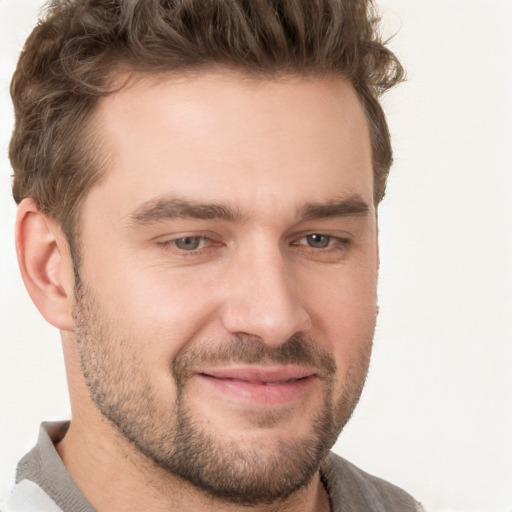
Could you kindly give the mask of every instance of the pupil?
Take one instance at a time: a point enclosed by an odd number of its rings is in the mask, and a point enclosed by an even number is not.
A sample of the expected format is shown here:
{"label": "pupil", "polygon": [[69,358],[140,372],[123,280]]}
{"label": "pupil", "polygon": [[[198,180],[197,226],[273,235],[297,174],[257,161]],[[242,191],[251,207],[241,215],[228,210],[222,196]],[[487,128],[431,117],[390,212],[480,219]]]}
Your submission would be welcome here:
{"label": "pupil", "polygon": [[330,237],[325,235],[318,234],[314,234],[312,235],[308,235],[307,238],[308,243],[311,247],[320,248],[324,248],[328,246],[330,242]]}
{"label": "pupil", "polygon": [[200,240],[201,241],[199,237],[188,237],[180,239],[179,239],[175,241],[175,245],[180,249],[185,250],[194,250],[198,248],[200,244]]}

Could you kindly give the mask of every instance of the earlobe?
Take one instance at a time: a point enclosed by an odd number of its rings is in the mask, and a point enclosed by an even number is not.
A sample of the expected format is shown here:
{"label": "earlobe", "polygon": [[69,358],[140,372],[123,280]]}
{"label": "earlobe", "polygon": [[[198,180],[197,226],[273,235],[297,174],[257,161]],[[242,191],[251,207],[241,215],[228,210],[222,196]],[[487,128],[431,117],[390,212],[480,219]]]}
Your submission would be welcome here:
{"label": "earlobe", "polygon": [[19,265],[24,283],[34,303],[42,315],[49,323],[62,330],[74,330],[74,323],[72,315],[72,304],[74,284],[73,269],[69,248],[65,237],[56,222],[41,212],[32,199],[25,199],[19,204],[16,222],[16,247]]}

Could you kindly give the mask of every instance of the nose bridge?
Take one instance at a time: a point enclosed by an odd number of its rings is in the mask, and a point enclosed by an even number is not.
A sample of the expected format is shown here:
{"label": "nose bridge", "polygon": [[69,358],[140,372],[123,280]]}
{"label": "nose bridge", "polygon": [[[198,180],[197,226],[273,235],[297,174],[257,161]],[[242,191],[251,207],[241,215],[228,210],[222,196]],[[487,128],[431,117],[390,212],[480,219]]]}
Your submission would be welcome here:
{"label": "nose bridge", "polygon": [[294,285],[291,269],[277,244],[256,244],[257,246],[239,256],[230,271],[229,288],[224,306],[223,322],[226,329],[233,334],[245,334],[256,336],[268,345],[276,346],[284,342],[294,334],[308,329],[310,324],[309,316],[303,306]]}

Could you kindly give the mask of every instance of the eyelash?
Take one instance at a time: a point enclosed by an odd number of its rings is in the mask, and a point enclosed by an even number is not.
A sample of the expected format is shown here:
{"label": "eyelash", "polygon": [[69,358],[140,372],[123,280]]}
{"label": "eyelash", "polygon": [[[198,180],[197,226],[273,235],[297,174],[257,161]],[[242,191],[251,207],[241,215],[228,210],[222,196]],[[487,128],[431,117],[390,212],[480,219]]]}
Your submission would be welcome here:
{"label": "eyelash", "polygon": [[296,239],[293,245],[298,245],[297,242],[305,239],[309,237],[315,236],[326,237],[330,239],[329,244],[325,247],[313,247],[307,244],[303,244],[306,248],[317,252],[321,251],[326,252],[334,250],[344,250],[350,245],[351,241],[349,238],[339,236],[331,233],[315,232],[310,232],[312,233],[307,233]]}
{"label": "eyelash", "polygon": [[[293,247],[301,245],[308,250],[319,253],[321,252],[340,251],[345,251],[352,242],[349,238],[339,236],[331,233],[317,232],[309,232],[300,236],[290,243]],[[184,236],[160,242],[157,243],[166,250],[177,252],[180,256],[185,257],[197,256],[212,248],[222,245],[210,237],[202,235],[194,235],[192,236]],[[305,243],[300,245],[299,242],[313,236],[325,237],[329,238],[329,244],[325,247],[313,247]],[[205,246],[189,250],[181,249],[175,245],[178,241],[187,239],[199,239],[199,244],[206,242]]]}
{"label": "eyelash", "polygon": [[[215,243],[213,239],[207,236],[197,235],[192,236],[184,236],[160,242],[157,243],[166,250],[171,251],[178,252],[179,255],[185,257],[196,256],[213,247]],[[205,242],[211,242],[205,246],[197,249],[187,250],[181,249],[174,244],[179,241],[186,239],[199,239],[200,243]]]}

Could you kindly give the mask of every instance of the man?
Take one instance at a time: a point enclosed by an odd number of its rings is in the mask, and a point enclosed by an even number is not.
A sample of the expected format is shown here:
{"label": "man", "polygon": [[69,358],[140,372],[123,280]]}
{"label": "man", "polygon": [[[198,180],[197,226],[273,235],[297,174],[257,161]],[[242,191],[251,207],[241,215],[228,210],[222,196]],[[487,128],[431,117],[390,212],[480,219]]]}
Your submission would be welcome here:
{"label": "man", "polygon": [[72,409],[71,423],[43,424],[38,445],[19,462],[16,487],[2,511],[116,511],[131,510],[414,511],[422,507],[404,491],[365,473],[329,451],[359,400],[368,368],[376,315],[376,286],[378,269],[377,212],[391,163],[389,134],[378,96],[403,78],[400,64],[378,39],[371,3],[351,0],[265,0],[251,1],[77,0],[53,3],[27,41],[11,85],[17,120],[9,152],[14,170],[13,195],[19,204],[16,231],[19,262],[26,288],[45,319],[61,331]]}

